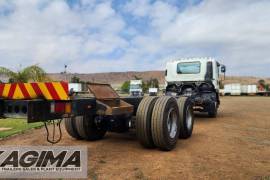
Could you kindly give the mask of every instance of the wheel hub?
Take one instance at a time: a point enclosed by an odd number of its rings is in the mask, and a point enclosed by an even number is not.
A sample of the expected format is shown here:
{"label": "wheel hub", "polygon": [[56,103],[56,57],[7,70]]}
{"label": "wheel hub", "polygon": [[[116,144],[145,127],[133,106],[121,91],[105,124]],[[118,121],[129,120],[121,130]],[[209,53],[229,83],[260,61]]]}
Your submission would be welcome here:
{"label": "wheel hub", "polygon": [[167,119],[167,125],[168,131],[170,138],[174,138],[176,136],[177,130],[177,114],[175,109],[173,108],[172,107],[169,111]]}
{"label": "wheel hub", "polygon": [[192,126],[192,113],[190,108],[187,108],[186,115],[186,120],[187,128],[190,130]]}

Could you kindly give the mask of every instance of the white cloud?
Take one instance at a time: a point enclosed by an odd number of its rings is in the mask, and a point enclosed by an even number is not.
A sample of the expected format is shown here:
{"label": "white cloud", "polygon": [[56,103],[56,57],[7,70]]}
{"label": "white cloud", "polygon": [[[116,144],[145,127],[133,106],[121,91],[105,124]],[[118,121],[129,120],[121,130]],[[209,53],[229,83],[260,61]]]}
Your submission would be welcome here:
{"label": "white cloud", "polygon": [[[120,47],[125,46],[126,42],[118,34],[125,26],[124,21],[117,14],[111,6],[111,3],[107,1],[103,3],[93,4],[94,2],[85,7],[78,7],[72,8],[64,1],[48,1],[44,0],[40,1],[22,1],[12,1],[14,9],[10,14],[0,16],[0,46],[0,66],[16,67],[19,63],[25,66],[30,64],[37,63],[45,67],[50,72],[58,71],[62,70],[63,64],[78,64],[83,61],[87,61],[90,56],[98,54],[109,53]],[[0,8],[5,8],[6,2]]]}
{"label": "white cloud", "polygon": [[[241,65],[243,70],[248,71],[252,74],[258,75],[260,74],[267,75],[267,72],[253,72],[253,66],[260,66],[264,64],[270,64],[269,53],[267,47],[270,42],[270,23],[268,13],[270,6],[270,1],[255,1],[257,2],[238,1],[235,3],[229,3],[220,0],[218,1],[209,0],[199,6],[189,9],[178,16],[174,23],[163,31],[161,35],[163,42],[170,43],[175,46],[179,45],[191,48],[211,47],[214,52],[208,54],[215,54],[219,57],[231,68],[231,72],[235,74],[241,73]],[[174,38],[178,35],[179,38]]]}
{"label": "white cloud", "polygon": [[180,12],[169,4],[164,2],[156,2],[148,6],[147,16],[151,18],[150,24],[152,28],[146,36],[134,38],[134,42],[140,50],[146,53],[159,54],[159,58],[156,59],[157,68],[164,66],[164,60],[167,56],[176,58],[190,56],[213,56],[219,59],[228,66],[229,73],[240,75],[260,75],[269,76],[268,72],[264,71],[253,71],[254,66],[261,67],[266,65],[270,65],[269,53],[270,35],[270,21],[269,17],[270,1],[263,1],[240,0],[236,1],[216,0],[206,0],[197,6],[191,6]]}
{"label": "white cloud", "polygon": [[150,10],[151,9],[150,0],[133,0],[131,1],[124,6],[124,10],[125,12],[129,12],[133,14],[135,16],[143,17],[145,16],[149,16]]}
{"label": "white cloud", "polygon": [[[216,3],[217,6],[213,6],[213,4],[209,10],[209,3],[202,4],[201,6],[195,7],[180,14],[170,26],[162,33],[162,37],[164,41],[172,42],[173,38],[175,43],[198,43],[225,43],[223,44],[242,43],[247,42],[252,44],[256,43],[258,44],[267,43],[265,38],[269,40],[269,35],[266,34],[270,29],[270,22],[267,13],[270,7],[270,3],[258,3],[247,4],[243,2],[241,7],[235,7],[234,2],[229,8],[228,5],[224,8],[221,3]],[[176,35],[181,36],[175,40]]]}
{"label": "white cloud", "polygon": [[[86,72],[117,71],[134,70],[146,70],[163,69],[165,61],[174,58],[192,56],[213,56],[219,59],[228,66],[229,73],[243,75],[260,75],[269,76],[268,72],[265,67],[270,65],[269,53],[270,35],[270,22],[269,18],[270,0],[240,0],[236,1],[218,0],[205,0],[197,5],[191,0],[185,9],[181,9],[170,1],[131,0],[127,2],[115,11],[110,1],[82,0],[80,4],[76,4],[71,7],[63,0],[56,1],[44,0],[13,1],[5,0],[0,1],[0,66],[18,67],[20,63],[24,66],[39,62],[48,72],[58,72],[63,70],[63,64],[69,64],[69,71]],[[120,50],[122,55],[114,55]],[[129,36],[128,40],[122,36]]]}

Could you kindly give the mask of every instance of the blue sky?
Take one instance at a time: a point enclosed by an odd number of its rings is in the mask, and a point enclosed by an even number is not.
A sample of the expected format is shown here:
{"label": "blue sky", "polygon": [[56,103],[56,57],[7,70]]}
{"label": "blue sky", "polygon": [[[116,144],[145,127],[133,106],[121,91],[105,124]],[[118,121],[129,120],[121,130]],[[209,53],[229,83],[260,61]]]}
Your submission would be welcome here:
{"label": "blue sky", "polygon": [[236,1],[230,0],[131,0],[54,0],[0,0],[0,66],[5,66],[15,70],[31,64],[38,64],[50,72],[58,72],[63,71],[64,64],[68,65],[68,72],[86,73],[120,71],[164,70],[166,61],[186,57],[214,57],[227,66],[228,74],[233,75],[258,76],[270,76],[268,69],[270,65],[270,20],[269,16],[270,0],[240,0]]}

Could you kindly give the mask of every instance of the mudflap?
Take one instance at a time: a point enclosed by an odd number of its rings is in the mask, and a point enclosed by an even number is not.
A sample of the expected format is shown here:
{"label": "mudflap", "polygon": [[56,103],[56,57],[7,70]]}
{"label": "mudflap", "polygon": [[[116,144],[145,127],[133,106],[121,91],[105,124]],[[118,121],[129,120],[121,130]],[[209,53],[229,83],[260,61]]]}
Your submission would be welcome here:
{"label": "mudflap", "polygon": [[62,114],[57,114],[49,112],[51,111],[51,101],[37,100],[31,100],[33,101],[29,101],[27,107],[28,111],[27,112],[27,117],[28,123],[43,122],[50,120],[61,119],[62,119]]}
{"label": "mudflap", "polygon": [[4,108],[4,102],[1,98],[0,101],[0,118],[4,117],[3,116]]}

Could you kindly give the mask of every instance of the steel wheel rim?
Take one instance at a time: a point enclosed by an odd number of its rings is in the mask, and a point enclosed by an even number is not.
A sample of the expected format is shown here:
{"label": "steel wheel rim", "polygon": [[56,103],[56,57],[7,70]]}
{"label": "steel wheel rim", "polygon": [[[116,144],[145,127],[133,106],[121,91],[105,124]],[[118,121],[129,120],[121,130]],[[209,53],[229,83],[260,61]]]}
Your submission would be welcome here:
{"label": "steel wheel rim", "polygon": [[171,108],[168,113],[167,120],[167,125],[168,133],[170,137],[171,138],[175,138],[175,137],[177,133],[177,114],[175,109],[173,108]]}
{"label": "steel wheel rim", "polygon": [[187,128],[190,130],[192,126],[192,113],[190,108],[188,108],[186,112],[186,120]]}

